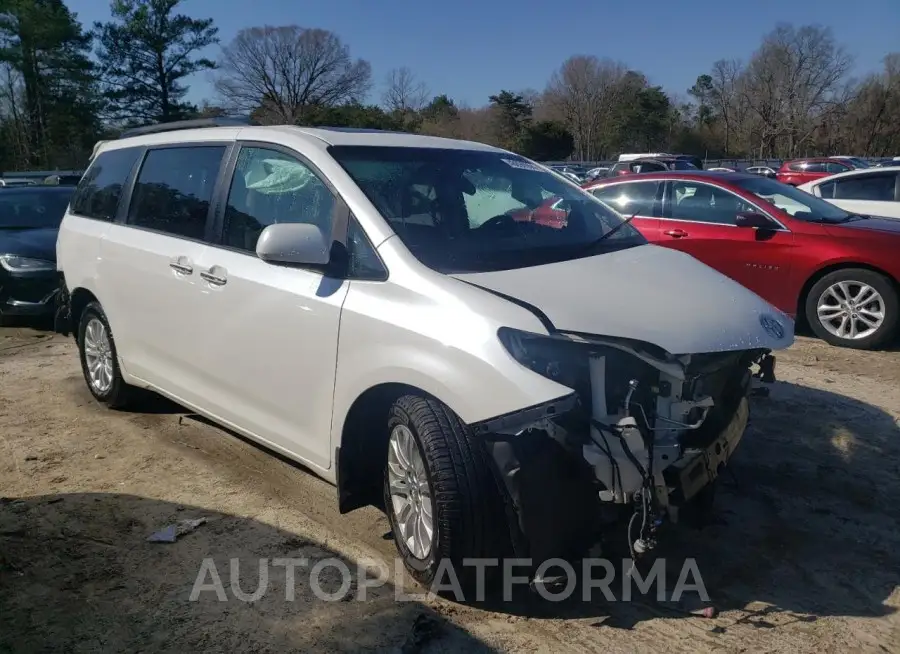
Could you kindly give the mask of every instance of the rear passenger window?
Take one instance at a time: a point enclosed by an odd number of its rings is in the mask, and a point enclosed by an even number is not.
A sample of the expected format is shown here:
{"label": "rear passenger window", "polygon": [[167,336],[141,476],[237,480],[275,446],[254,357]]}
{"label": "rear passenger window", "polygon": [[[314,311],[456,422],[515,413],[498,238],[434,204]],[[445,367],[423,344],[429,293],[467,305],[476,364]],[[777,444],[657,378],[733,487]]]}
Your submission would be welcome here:
{"label": "rear passenger window", "polygon": [[200,240],[204,238],[209,207],[220,165],[226,148],[222,146],[192,146],[149,150],[137,178],[132,198],[128,220],[129,224],[177,236]]}
{"label": "rear passenger window", "polygon": [[106,151],[97,156],[79,183],[71,204],[72,212],[80,216],[107,221],[111,221],[115,219],[122,190],[140,153],[140,149],[127,148]]}
{"label": "rear passenger window", "polygon": [[656,209],[656,197],[660,182],[639,182],[619,184],[598,188],[591,191],[596,197],[620,213],[627,215],[635,214],[640,216],[655,217],[660,217],[660,213]]}
{"label": "rear passenger window", "polygon": [[228,197],[223,226],[223,245],[255,253],[256,243],[265,227],[277,223],[309,223],[319,227],[327,239],[331,236],[332,216],[335,200],[330,190],[310,168],[296,158],[277,151],[263,148],[243,147],[237,161]]}

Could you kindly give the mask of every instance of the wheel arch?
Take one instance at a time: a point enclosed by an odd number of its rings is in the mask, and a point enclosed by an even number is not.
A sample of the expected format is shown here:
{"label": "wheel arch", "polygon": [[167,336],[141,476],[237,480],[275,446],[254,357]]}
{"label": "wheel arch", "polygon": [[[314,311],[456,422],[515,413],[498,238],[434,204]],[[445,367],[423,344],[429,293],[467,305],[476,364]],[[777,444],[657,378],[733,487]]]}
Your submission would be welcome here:
{"label": "wheel arch", "polygon": [[388,444],[387,421],[390,408],[397,399],[405,395],[434,396],[421,388],[407,383],[388,382],[378,384],[363,391],[351,404],[341,427],[339,445],[335,450],[335,471],[339,510],[342,514],[367,505],[381,506],[382,496],[381,489],[383,466]]}
{"label": "wheel arch", "polygon": [[842,261],[827,265],[815,271],[805,282],[801,288],[797,302],[797,321],[807,325],[806,309],[805,306],[809,293],[815,284],[828,274],[844,269],[859,269],[868,270],[880,274],[889,280],[895,290],[900,296],[900,283],[889,273],[883,269],[870,264],[854,261]]}
{"label": "wheel arch", "polygon": [[70,292],[70,315],[69,319],[71,332],[78,343],[78,325],[82,314],[86,306],[92,302],[100,303],[99,300],[93,292],[87,288],[83,287],[77,287]]}

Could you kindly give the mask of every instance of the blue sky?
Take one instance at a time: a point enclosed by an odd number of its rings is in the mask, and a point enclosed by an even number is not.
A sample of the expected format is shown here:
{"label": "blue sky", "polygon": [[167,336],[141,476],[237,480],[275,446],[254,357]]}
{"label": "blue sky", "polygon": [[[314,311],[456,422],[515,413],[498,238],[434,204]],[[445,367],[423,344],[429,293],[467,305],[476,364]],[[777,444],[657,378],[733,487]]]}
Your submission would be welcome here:
{"label": "blue sky", "polygon": [[[460,104],[479,106],[500,89],[543,89],[550,76],[570,54],[590,54],[617,59],[647,75],[652,82],[681,95],[718,58],[748,58],[764,35],[780,21],[799,25],[815,23],[831,27],[839,40],[855,58],[857,75],[879,68],[881,59],[890,51],[900,51],[900,0],[695,0],[587,0],[567,2],[496,0],[184,0],[182,12],[197,17],[213,17],[224,44],[242,27],[287,24],[330,29],[349,45],[352,56],[365,58],[372,64],[375,86],[370,99],[378,102],[384,77],[391,68],[406,66],[427,83],[433,94],[446,93]],[[107,0],[65,0],[86,26],[109,17]],[[189,99],[196,102],[213,97],[208,73],[193,79]],[[217,46],[206,53],[215,59]]]}

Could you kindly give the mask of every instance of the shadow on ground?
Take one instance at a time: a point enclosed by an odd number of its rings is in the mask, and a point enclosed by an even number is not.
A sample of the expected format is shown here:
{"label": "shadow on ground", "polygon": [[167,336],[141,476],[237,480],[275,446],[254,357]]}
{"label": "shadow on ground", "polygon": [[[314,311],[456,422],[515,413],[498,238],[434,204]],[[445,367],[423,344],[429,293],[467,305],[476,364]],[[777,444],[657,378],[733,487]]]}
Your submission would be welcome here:
{"label": "shadow on ground", "polygon": [[[0,651],[56,652],[69,651],[204,651],[254,652],[386,650],[415,653],[423,648],[460,651],[492,651],[484,644],[440,617],[418,601],[396,601],[395,589],[389,585],[365,589],[366,601],[359,601],[356,567],[326,548],[252,519],[130,495],[100,494],[62,494],[0,501]],[[147,542],[148,535],[169,523],[203,517],[209,521],[170,544]],[[315,597],[310,572],[320,561],[343,561],[353,573],[346,593],[341,593],[343,576],[334,565],[326,564],[316,578],[322,591],[345,599],[330,602]],[[305,557],[309,564],[295,569],[294,600],[290,600],[285,565],[272,565],[273,558],[298,559]],[[253,601],[237,600],[234,588],[251,595],[260,585],[260,558],[268,577],[265,593]],[[205,558],[211,561],[202,579],[208,586],[192,602],[190,598]],[[225,601],[219,599],[212,568],[220,579]],[[237,576],[232,575],[231,559],[237,559]]]}

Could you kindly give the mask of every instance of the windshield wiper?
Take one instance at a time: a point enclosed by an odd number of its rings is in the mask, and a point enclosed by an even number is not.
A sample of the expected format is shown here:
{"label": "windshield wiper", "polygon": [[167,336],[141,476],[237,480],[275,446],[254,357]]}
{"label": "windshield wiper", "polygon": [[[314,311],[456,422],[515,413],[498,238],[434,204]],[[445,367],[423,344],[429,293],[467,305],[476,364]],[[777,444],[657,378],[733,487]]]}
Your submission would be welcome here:
{"label": "windshield wiper", "polygon": [[590,244],[592,246],[610,237],[617,232],[623,227],[627,225],[635,218],[637,214],[636,213],[624,219],[620,223],[616,225],[606,233],[602,235]]}
{"label": "windshield wiper", "polygon": [[617,232],[623,227],[631,222],[635,218],[637,214],[632,214],[630,217],[624,218],[621,222],[599,237],[591,241],[583,246],[578,248],[578,252],[591,250],[598,244],[610,237]]}

